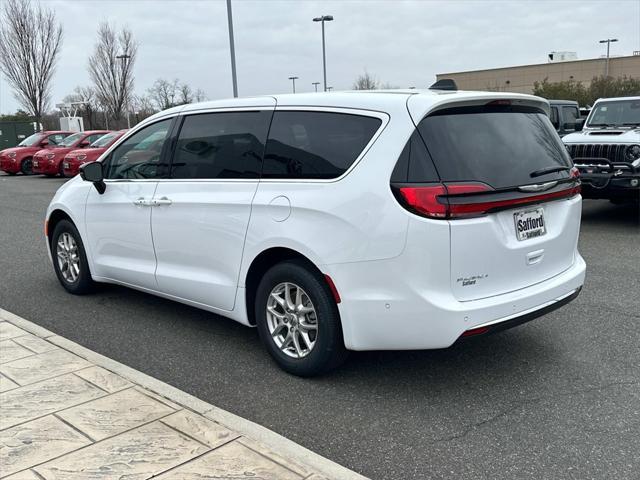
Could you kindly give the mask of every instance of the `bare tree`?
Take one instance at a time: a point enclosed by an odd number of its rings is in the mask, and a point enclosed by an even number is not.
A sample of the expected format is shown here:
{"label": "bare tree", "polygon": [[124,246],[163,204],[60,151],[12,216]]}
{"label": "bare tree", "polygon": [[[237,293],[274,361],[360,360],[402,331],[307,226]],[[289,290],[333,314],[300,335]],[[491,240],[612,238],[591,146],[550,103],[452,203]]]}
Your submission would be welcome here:
{"label": "bare tree", "polygon": [[29,0],[4,0],[0,17],[0,67],[14,91],[14,95],[20,104],[39,121],[49,105],[51,83],[61,46],[63,31],[53,11],[42,8],[40,4],[34,7]]}
{"label": "bare tree", "polygon": [[135,117],[136,123],[152,115],[157,111],[154,106],[154,103],[151,98],[147,95],[134,95],[132,99],[131,104]]}
{"label": "bare tree", "polygon": [[377,79],[365,70],[363,74],[359,75],[353,85],[353,90],[374,90],[379,88],[379,83]]}
{"label": "bare tree", "polygon": [[151,88],[147,92],[148,97],[151,99],[158,110],[164,110],[179,105],[202,101],[206,99],[206,95],[203,90],[199,89],[194,91],[192,87],[185,83],[182,83],[177,79],[170,81],[161,78],[156,80]]}
{"label": "bare tree", "polygon": [[201,89],[197,89],[193,95],[193,101],[196,102],[201,102],[207,100],[207,96],[205,92]]}
{"label": "bare tree", "polygon": [[122,28],[119,33],[106,22],[99,25],[98,38],[92,55],[89,59],[89,72],[94,85],[97,100],[106,108],[117,123],[123,116],[124,111],[132,94],[134,81],[133,72],[137,51],[137,45],[129,28]]}
{"label": "bare tree", "polygon": [[179,88],[179,100],[180,104],[186,104],[193,103],[194,99],[193,92],[191,88],[188,84],[184,83]]}
{"label": "bare tree", "polygon": [[178,96],[179,84],[178,78],[170,81],[160,78],[155,81],[153,85],[148,91],[148,95],[155,105],[158,110],[164,110],[172,107],[178,105],[176,102],[176,97]]}

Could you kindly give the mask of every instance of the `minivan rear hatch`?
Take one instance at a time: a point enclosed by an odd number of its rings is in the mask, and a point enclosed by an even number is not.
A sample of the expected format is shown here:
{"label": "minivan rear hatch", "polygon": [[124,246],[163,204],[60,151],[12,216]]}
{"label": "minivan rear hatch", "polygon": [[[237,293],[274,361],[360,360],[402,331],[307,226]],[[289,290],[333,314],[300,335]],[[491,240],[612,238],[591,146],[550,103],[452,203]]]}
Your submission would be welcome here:
{"label": "minivan rear hatch", "polygon": [[[438,217],[450,223],[451,287],[458,301],[467,301],[498,295],[526,287],[550,278],[569,268],[574,260],[580,225],[579,179],[568,154],[545,112],[544,104],[524,103],[507,99],[489,99],[479,103],[447,106],[413,119],[427,150],[423,160],[432,163],[440,180],[437,185],[410,186],[400,190],[404,200],[420,205],[420,196],[430,196]],[[427,205],[424,216],[431,216]]]}

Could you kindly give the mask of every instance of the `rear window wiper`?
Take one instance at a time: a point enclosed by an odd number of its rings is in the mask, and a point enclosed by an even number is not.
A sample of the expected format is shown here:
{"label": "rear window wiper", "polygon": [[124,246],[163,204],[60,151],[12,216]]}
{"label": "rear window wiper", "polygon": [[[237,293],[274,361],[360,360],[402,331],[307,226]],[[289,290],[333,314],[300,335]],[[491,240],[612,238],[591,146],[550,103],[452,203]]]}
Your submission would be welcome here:
{"label": "rear window wiper", "polygon": [[531,173],[530,172],[530,177],[534,178],[540,176],[551,173],[571,170],[572,167],[566,166],[556,166],[552,167],[549,167],[537,170]]}

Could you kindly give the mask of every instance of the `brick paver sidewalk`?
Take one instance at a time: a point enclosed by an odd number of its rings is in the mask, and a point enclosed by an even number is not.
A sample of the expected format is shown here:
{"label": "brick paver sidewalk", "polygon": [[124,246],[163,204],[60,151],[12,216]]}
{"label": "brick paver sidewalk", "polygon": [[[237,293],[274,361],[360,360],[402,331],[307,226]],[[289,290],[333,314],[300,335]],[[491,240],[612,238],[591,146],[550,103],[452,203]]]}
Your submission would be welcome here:
{"label": "brick paver sidewalk", "polygon": [[99,355],[0,309],[0,478],[9,480],[92,479],[248,479],[360,479],[364,478],[297,445],[263,428],[214,407],[147,376]]}

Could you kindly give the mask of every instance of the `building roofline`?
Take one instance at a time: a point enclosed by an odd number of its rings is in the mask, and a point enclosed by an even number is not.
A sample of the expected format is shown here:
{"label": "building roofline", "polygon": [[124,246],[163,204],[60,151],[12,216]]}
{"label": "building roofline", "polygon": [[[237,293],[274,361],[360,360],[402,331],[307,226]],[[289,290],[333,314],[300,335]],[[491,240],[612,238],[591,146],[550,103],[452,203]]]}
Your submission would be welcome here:
{"label": "building roofline", "polygon": [[[568,64],[601,60],[605,61],[607,57],[599,57],[597,58],[574,60],[541,63],[535,64],[517,65],[513,66],[471,70],[454,72],[439,73],[435,76],[440,77],[445,77],[448,75],[455,75],[471,73],[496,71],[503,70],[511,70],[517,68],[522,68],[535,67],[564,64]],[[636,55],[628,55],[626,56],[617,56],[608,58],[610,62],[621,59],[636,58],[640,59],[640,56]]]}

